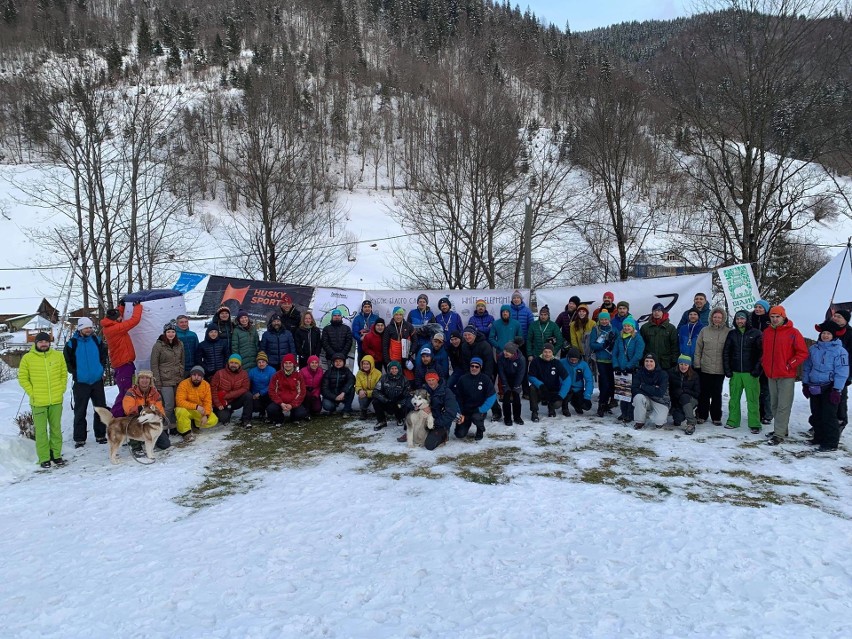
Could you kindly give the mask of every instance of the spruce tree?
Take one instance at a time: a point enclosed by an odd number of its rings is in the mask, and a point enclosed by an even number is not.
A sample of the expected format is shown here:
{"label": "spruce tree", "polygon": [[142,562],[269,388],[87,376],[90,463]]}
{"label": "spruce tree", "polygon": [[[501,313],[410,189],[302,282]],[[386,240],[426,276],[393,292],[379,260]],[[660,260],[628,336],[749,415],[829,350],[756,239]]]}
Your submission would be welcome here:
{"label": "spruce tree", "polygon": [[148,57],[154,53],[154,45],[151,36],[150,30],[147,21],[144,16],[140,16],[139,23],[139,30],[137,38],[137,54],[139,58],[144,59]]}
{"label": "spruce tree", "polygon": [[8,25],[13,26],[18,22],[19,11],[14,0],[5,0],[3,4],[3,20]]}
{"label": "spruce tree", "polygon": [[104,56],[106,60],[109,73],[112,75],[121,70],[123,63],[123,50],[117,43],[115,39],[113,39],[105,52]]}
{"label": "spruce tree", "polygon": [[168,70],[174,73],[180,69],[182,65],[181,55],[178,47],[174,45],[170,47],[168,56],[166,62],[166,66]]}

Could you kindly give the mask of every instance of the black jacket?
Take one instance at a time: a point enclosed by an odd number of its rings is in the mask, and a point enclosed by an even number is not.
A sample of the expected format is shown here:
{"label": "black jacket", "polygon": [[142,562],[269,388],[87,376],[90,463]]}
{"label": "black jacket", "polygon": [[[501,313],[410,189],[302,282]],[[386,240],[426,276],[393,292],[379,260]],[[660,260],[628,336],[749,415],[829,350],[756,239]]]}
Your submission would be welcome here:
{"label": "black jacket", "polygon": [[301,322],[301,312],[294,306],[292,306],[289,313],[282,308],[277,309],[276,313],[281,317],[282,323],[282,327],[292,333],[298,328]]}
{"label": "black jacket", "polygon": [[321,332],[319,328],[314,325],[309,328],[297,328],[293,333],[293,337],[298,364],[302,368],[307,365],[307,359],[312,355],[320,356],[322,354],[321,341]]}
{"label": "black jacket", "polygon": [[372,395],[374,400],[384,402],[395,402],[406,399],[409,394],[409,388],[408,381],[401,372],[394,376],[388,372],[382,375],[375,387]]}
{"label": "black jacket", "polygon": [[328,361],[331,362],[333,354],[343,354],[344,357],[348,357],[354,341],[351,328],[341,321],[339,324],[332,322],[323,329],[321,338],[323,350]]}
{"label": "black jacket", "polygon": [[642,364],[632,375],[632,393],[634,396],[638,394],[644,394],[653,401],[666,406],[671,406],[669,394],[669,380],[667,372],[658,366],[652,371],[648,371]]}
{"label": "black jacket", "polygon": [[321,383],[321,394],[323,398],[334,401],[341,392],[345,394],[354,389],[355,382],[355,378],[351,370],[345,366],[338,368],[333,366],[324,373]]}
{"label": "black jacket", "polygon": [[483,363],[481,373],[486,375],[490,380],[494,374],[494,358],[493,349],[484,334],[478,331],[472,345],[463,340],[460,346],[460,360],[461,372],[469,372],[470,362],[473,357],[478,357],[482,359]]}
{"label": "black jacket", "polygon": [[[385,330],[382,334],[382,342],[383,358],[384,362],[390,362],[394,359],[390,354],[389,348],[391,340],[398,341],[405,339],[411,340],[414,333],[414,328],[410,323],[404,320],[399,326],[392,319],[386,326]],[[410,344],[409,354],[408,357],[413,360],[416,355],[415,344]]]}
{"label": "black jacket", "polygon": [[476,412],[487,412],[496,399],[496,391],[490,378],[481,372],[475,376],[469,373],[463,375],[456,384],[455,393],[460,406],[460,411],[464,414],[469,415]]}
{"label": "black jacket", "polygon": [[749,373],[758,378],[762,370],[761,366],[762,348],[762,334],[758,329],[748,328],[743,332],[736,327],[728,333],[723,349],[723,366],[725,375],[731,377],[734,372],[741,373],[745,372]]}
{"label": "black jacket", "polygon": [[698,373],[693,372],[693,376],[691,380],[684,374],[677,370],[671,377],[670,391],[673,397],[678,399],[680,405],[684,405],[690,401],[690,398],[698,399],[700,394],[700,377]]}
{"label": "black jacket", "polygon": [[498,375],[504,391],[508,391],[521,386],[526,370],[526,361],[520,350],[514,358],[508,359],[501,354],[497,357],[497,367]]}
{"label": "black jacket", "polygon": [[211,323],[208,327],[205,338],[199,345],[195,353],[195,364],[203,367],[205,371],[205,375],[209,376],[213,374],[217,371],[226,367],[227,361],[231,354],[230,341],[226,340],[221,336],[221,332],[215,341],[211,340],[209,334],[210,330],[214,329],[218,330],[217,326]]}
{"label": "black jacket", "polygon": [[451,427],[456,420],[459,414],[459,408],[455,397],[444,381],[440,381],[437,387],[433,390],[427,386],[426,390],[430,397],[430,405],[435,425],[435,428],[439,428],[447,430]]}
{"label": "black jacket", "polygon": [[758,316],[753,310],[750,315],[749,324],[750,327],[762,331],[766,329],[770,325],[769,315],[768,313]]}

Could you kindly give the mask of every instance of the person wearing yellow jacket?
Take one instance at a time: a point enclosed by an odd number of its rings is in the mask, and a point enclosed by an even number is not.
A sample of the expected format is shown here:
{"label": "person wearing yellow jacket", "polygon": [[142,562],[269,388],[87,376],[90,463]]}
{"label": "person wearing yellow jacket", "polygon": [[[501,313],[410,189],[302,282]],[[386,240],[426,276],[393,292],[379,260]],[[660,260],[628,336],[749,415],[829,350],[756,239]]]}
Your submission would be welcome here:
{"label": "person wearing yellow jacket", "polygon": [[194,366],[190,372],[190,377],[184,380],[177,386],[175,401],[175,412],[177,429],[178,433],[182,435],[185,442],[192,442],[196,438],[191,430],[193,421],[200,428],[209,428],[215,426],[219,421],[213,409],[211,385],[204,379],[205,370],[200,366]]}
{"label": "person wearing yellow jacket", "polygon": [[29,397],[32,411],[39,466],[46,469],[51,467],[51,461],[58,466],[63,466],[66,462],[61,458],[62,446],[61,419],[63,398],[68,382],[68,373],[64,355],[50,348],[50,335],[44,332],[39,332],[30,351],[22,357],[19,369],[18,379],[21,386]]}
{"label": "person wearing yellow jacket", "polygon": [[370,355],[365,355],[362,359],[360,365],[360,369],[355,377],[355,390],[357,394],[360,408],[360,419],[366,419],[368,414],[367,409],[372,401],[373,391],[381,377],[381,371],[377,370],[374,358]]}

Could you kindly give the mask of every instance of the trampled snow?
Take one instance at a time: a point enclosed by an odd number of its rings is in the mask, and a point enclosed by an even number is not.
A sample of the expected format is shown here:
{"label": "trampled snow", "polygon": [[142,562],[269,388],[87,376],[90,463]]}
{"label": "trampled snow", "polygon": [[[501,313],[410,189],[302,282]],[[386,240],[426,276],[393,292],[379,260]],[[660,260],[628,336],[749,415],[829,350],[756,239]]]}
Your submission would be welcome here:
{"label": "trampled snow", "polygon": [[[273,432],[267,425],[236,437],[220,427],[202,433],[194,444],[166,452],[151,466],[136,464],[123,447],[118,466],[110,465],[105,445],[71,449],[68,401],[63,419],[68,467],[37,473],[33,443],[17,437],[12,422],[21,396],[15,381],[0,385],[0,555],[3,559],[0,604],[3,637],[497,637],[842,637],[852,633],[852,537],[848,534],[852,507],[852,461],[846,447],[832,457],[807,455],[799,437],[779,448],[764,446],[762,436],[702,424],[693,438],[671,429],[634,431],[614,424],[614,418],[563,417],[512,427],[489,423],[484,442],[454,440],[433,452],[397,444],[395,427],[374,434],[371,422],[355,421],[347,427],[367,442],[307,463],[250,469],[235,479],[242,489],[193,509],[181,498],[208,479],[230,449],[251,438],[294,437],[297,429],[319,429],[317,422]],[[794,435],[806,424],[805,402],[798,396],[793,415]],[[484,455],[505,465],[480,465]]]}

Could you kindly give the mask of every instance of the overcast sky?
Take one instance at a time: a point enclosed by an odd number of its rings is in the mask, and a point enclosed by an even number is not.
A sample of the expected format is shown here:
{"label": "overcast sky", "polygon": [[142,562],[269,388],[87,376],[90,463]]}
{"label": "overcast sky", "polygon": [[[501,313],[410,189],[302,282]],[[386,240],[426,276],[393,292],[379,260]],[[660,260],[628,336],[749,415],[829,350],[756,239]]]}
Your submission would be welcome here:
{"label": "overcast sky", "polygon": [[517,3],[523,12],[527,6],[544,22],[551,22],[562,29],[568,20],[572,31],[581,31],[634,20],[669,19],[688,14],[693,0],[525,0],[510,0],[513,6]]}

